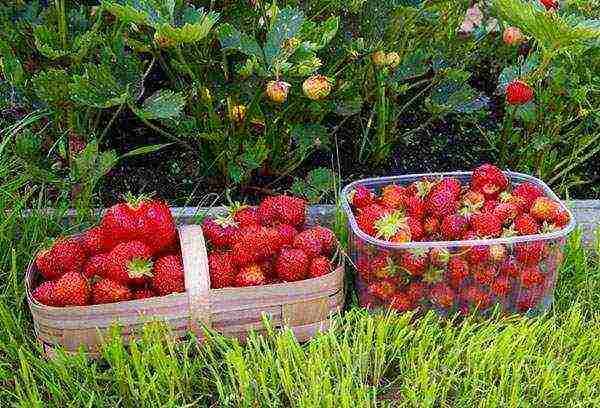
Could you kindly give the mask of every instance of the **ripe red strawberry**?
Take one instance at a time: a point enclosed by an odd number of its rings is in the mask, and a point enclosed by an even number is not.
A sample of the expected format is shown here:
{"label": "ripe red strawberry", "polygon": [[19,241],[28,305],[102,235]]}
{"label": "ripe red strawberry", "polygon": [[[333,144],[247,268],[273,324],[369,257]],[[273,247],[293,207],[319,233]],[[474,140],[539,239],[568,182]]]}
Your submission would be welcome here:
{"label": "ripe red strawberry", "polygon": [[330,273],[332,269],[331,262],[326,257],[322,256],[318,256],[313,259],[309,267],[308,275],[310,278],[314,278],[326,275]]}
{"label": "ripe red strawberry", "polygon": [[253,263],[257,263],[274,254],[277,248],[275,243],[267,241],[266,227],[252,227],[244,230],[239,239],[232,247],[232,254],[234,263],[239,267],[241,267]]}
{"label": "ripe red strawberry", "polygon": [[433,303],[439,307],[443,308],[448,309],[453,307],[456,299],[456,295],[454,291],[450,287],[443,283],[438,283],[431,289],[430,294],[430,298]]}
{"label": "ripe red strawberry", "polygon": [[473,266],[476,266],[482,263],[490,261],[490,248],[486,245],[475,245],[470,248],[467,254],[467,258],[469,259],[469,263]]}
{"label": "ripe red strawberry", "polygon": [[464,240],[470,241],[474,240],[478,240],[480,239],[476,233],[473,230],[469,229],[465,232],[465,233],[462,238]]}
{"label": "ripe red strawberry", "polygon": [[209,243],[218,248],[223,248],[228,246],[229,244],[228,238],[222,225],[219,224],[214,220],[210,218],[206,218],[202,224],[202,228],[203,234],[205,238]]}
{"label": "ripe red strawberry", "polygon": [[474,170],[471,181],[471,189],[483,193],[487,199],[494,199],[501,193],[507,189],[509,185],[509,181],[506,175],[497,167],[490,164],[484,164]]}
{"label": "ripe red strawberry", "polygon": [[294,238],[293,247],[301,250],[311,259],[315,257],[320,255],[323,251],[323,245],[319,235],[312,230],[306,230],[301,232]]}
{"label": "ripe red strawberry", "polygon": [[109,261],[104,272],[105,278],[119,282],[128,285],[140,286],[147,282],[147,278],[152,276],[152,270],[151,251],[149,247],[141,241],[129,241],[117,245],[109,254]]}
{"label": "ripe red strawberry", "polygon": [[[529,102],[533,99],[534,93],[533,89],[529,85],[523,81],[519,80],[512,80],[508,85],[506,89],[506,102],[510,105],[521,105],[525,104]],[[548,1],[550,0],[543,0]]]}
{"label": "ripe red strawberry", "polygon": [[418,218],[414,217],[406,217],[406,224],[408,225],[410,233],[409,236],[409,240],[414,241],[422,241],[425,233],[421,222]]}
{"label": "ripe red strawberry", "polygon": [[393,259],[389,253],[385,251],[380,251],[370,262],[369,269],[372,276],[377,279],[382,279],[391,278],[397,276],[399,272],[398,268]]}
{"label": "ripe red strawberry", "polygon": [[306,216],[306,202],[300,198],[283,195],[268,197],[261,203],[258,209],[258,215],[262,224],[267,226],[274,225],[279,223],[292,225],[296,227],[304,224]]}
{"label": "ripe red strawberry", "polygon": [[493,265],[485,264],[479,264],[477,265],[473,265],[472,273],[475,281],[483,285],[491,285],[495,279],[498,274],[498,270]]}
{"label": "ripe red strawberry", "polygon": [[49,306],[58,306],[55,296],[56,281],[46,281],[42,283],[37,287],[33,290],[32,295],[35,300],[42,304]]}
{"label": "ripe red strawberry", "polygon": [[158,200],[148,200],[144,207],[143,220],[140,227],[141,240],[149,247],[153,254],[157,254],[173,246],[177,240],[177,230],[175,222],[171,212],[166,203]]}
{"label": "ripe red strawberry", "polygon": [[459,200],[462,190],[462,186],[461,182],[457,179],[453,177],[445,177],[439,181],[436,185],[434,185],[431,191],[433,192],[442,191],[446,191],[450,192],[453,196],[455,200]]}
{"label": "ripe red strawberry", "polygon": [[56,279],[62,275],[62,272],[58,264],[54,260],[51,248],[40,251],[36,258],[35,263],[40,273],[44,279],[51,280]]}
{"label": "ripe red strawberry", "polygon": [[520,273],[520,268],[516,265],[514,261],[510,259],[507,259],[500,267],[500,274],[511,278],[516,278],[520,276],[521,272]]}
{"label": "ripe red strawberry", "polygon": [[391,296],[390,300],[390,304],[391,308],[399,312],[405,312],[416,309],[416,306],[412,300],[406,293],[399,292]]}
{"label": "ripe red strawberry", "polygon": [[[298,233],[295,227],[287,224],[280,224],[274,227],[277,231],[279,235],[279,240],[281,247],[294,245],[293,244],[294,239]],[[325,242],[323,243],[324,247],[325,247]]]}
{"label": "ripe red strawberry", "polygon": [[[223,232],[225,236],[226,243],[225,248],[232,248],[236,242],[237,242],[242,238],[243,234],[243,230],[235,225],[223,225]],[[250,227],[255,227],[254,225]]]}
{"label": "ripe red strawberry", "polygon": [[519,197],[525,200],[522,206],[523,212],[528,212],[533,204],[537,198],[544,196],[544,192],[537,186],[531,183],[527,182],[523,182],[517,186],[513,189],[512,196]]}
{"label": "ripe red strawberry", "polygon": [[462,215],[456,214],[451,214],[444,218],[440,227],[440,232],[443,239],[448,241],[459,240],[464,235],[467,230],[468,226],[466,219]]}
{"label": "ripe red strawberry", "polygon": [[520,280],[521,284],[524,288],[531,288],[540,285],[544,282],[544,277],[540,271],[539,267],[535,266],[528,266],[530,267],[523,268],[521,272]]}
{"label": "ripe red strawberry", "polygon": [[423,218],[426,210],[426,206],[424,201],[419,197],[415,195],[410,195],[405,200],[406,214],[409,216],[414,217],[419,219]]}
{"label": "ripe red strawberry", "polygon": [[473,285],[465,289],[463,297],[467,300],[470,305],[474,308],[481,310],[487,309],[491,304],[491,298],[488,292],[484,290],[476,285]]}
{"label": "ripe red strawberry", "polygon": [[240,206],[238,205],[233,207],[231,210],[234,222],[241,228],[253,225],[259,225],[260,221],[258,213],[258,208],[249,206]]}
{"label": "ripe red strawberry", "polygon": [[501,263],[506,259],[507,255],[507,251],[504,245],[500,244],[495,244],[497,245],[491,245],[489,248],[489,253],[491,261],[497,264]]}
{"label": "ripe red strawberry", "polygon": [[538,290],[532,289],[534,290],[527,290],[520,293],[516,301],[516,307],[519,312],[525,312],[536,307],[539,301],[540,296]]}
{"label": "ripe red strawberry", "polygon": [[382,188],[381,203],[386,206],[393,209],[400,209],[404,208],[404,202],[407,195],[406,188],[395,184],[391,184]]}
{"label": "ripe red strawberry", "polygon": [[553,219],[554,224],[559,228],[562,228],[568,225],[570,221],[570,215],[568,211],[563,209],[559,209],[556,213],[554,218]]}
{"label": "ripe red strawberry", "polygon": [[126,301],[132,299],[132,293],[128,287],[118,282],[106,279],[100,279],[93,284],[91,288],[92,296],[92,304],[102,304]]}
{"label": "ripe red strawberry", "polygon": [[102,227],[97,226],[88,230],[84,233],[81,238],[81,242],[86,251],[88,255],[92,256],[98,254],[107,252],[111,250],[111,240],[106,236]]}
{"label": "ripe red strawberry", "polygon": [[323,254],[328,255],[332,254],[337,245],[337,239],[334,233],[329,229],[325,227],[320,226],[316,226],[310,229],[314,231],[314,234],[320,238],[322,245],[323,249],[322,250]]}
{"label": "ripe red strawberry", "polygon": [[503,225],[508,226],[518,217],[519,213],[519,209],[516,204],[508,202],[501,202],[496,205],[492,211],[492,214],[498,218]]}
{"label": "ripe red strawberry", "polygon": [[360,229],[365,233],[371,236],[375,236],[377,232],[375,228],[375,224],[383,217],[390,213],[390,210],[384,207],[377,204],[373,204],[362,208],[356,217],[356,221]]}
{"label": "ripe red strawberry", "polygon": [[556,10],[559,8],[559,4],[558,0],[540,0],[540,1],[544,6],[546,9],[547,10]]}
{"label": "ripe red strawberry", "polygon": [[233,283],[237,273],[234,267],[232,257],[230,253],[212,252],[208,254],[209,272],[211,284],[211,288],[216,289],[233,286]]}
{"label": "ripe red strawberry", "polygon": [[493,214],[494,209],[497,207],[498,203],[498,201],[494,200],[486,200],[481,210],[482,213],[488,213]]}
{"label": "ripe red strawberry", "polygon": [[428,255],[427,251],[417,250],[408,251],[403,251],[399,262],[401,267],[408,273],[412,276],[422,276],[427,268],[428,260]]}
{"label": "ripe red strawberry", "polygon": [[450,259],[448,266],[448,272],[449,280],[452,285],[456,287],[460,286],[469,276],[469,267],[466,261],[459,257],[455,256]]}
{"label": "ripe red strawberry", "polygon": [[57,306],[79,306],[88,305],[89,303],[91,293],[89,283],[81,273],[77,272],[67,272],[59,278],[56,282],[54,293],[54,298]]}
{"label": "ripe red strawberry", "polygon": [[57,266],[60,275],[70,272],[81,272],[83,264],[84,264],[87,258],[85,250],[78,240],[71,238],[64,238],[66,239],[61,239],[54,243],[51,252],[51,259]]}
{"label": "ripe red strawberry", "polygon": [[129,197],[127,202],[119,203],[108,209],[102,218],[101,223],[101,227],[105,232],[107,237],[111,242],[111,248],[121,242],[134,240],[139,237],[139,223],[142,218],[142,199],[139,200]]}
{"label": "ripe red strawberry", "polygon": [[531,242],[519,243],[515,244],[514,249],[515,257],[518,262],[523,265],[528,266],[534,266],[538,264],[541,260],[543,255],[544,249],[544,243],[540,241],[533,241]]}
{"label": "ripe red strawberry", "polygon": [[536,235],[539,231],[539,225],[535,219],[531,215],[527,214],[523,214],[515,219],[514,224],[514,229],[518,234],[522,236],[527,235]]}
{"label": "ripe red strawberry", "polygon": [[307,255],[300,249],[289,249],[283,248],[276,260],[275,269],[278,277],[284,281],[292,282],[301,280],[306,278],[309,266],[309,260]]}
{"label": "ripe red strawberry", "polygon": [[155,292],[151,289],[143,288],[139,288],[141,289],[134,290],[132,293],[132,299],[136,299],[138,300],[142,299],[151,298],[157,296]]}
{"label": "ripe red strawberry", "polygon": [[356,189],[349,193],[348,201],[352,205],[357,209],[361,209],[367,207],[375,203],[375,197],[371,190],[365,187],[366,186],[359,185]]}
{"label": "ripe red strawberry", "polygon": [[385,280],[373,283],[368,286],[368,290],[370,294],[381,300],[386,301],[390,300],[395,293],[397,289],[395,283],[390,280]]}
{"label": "ripe red strawberry", "polygon": [[427,201],[427,209],[430,214],[442,219],[448,215],[456,213],[458,210],[458,202],[450,191],[442,190],[441,191],[433,192],[429,197]]}
{"label": "ripe red strawberry", "polygon": [[530,210],[530,214],[534,217],[540,221],[552,222],[560,209],[560,205],[556,202],[546,197],[538,197],[534,202]]}
{"label": "ripe red strawberry", "polygon": [[266,278],[261,268],[258,264],[251,264],[245,266],[241,268],[238,274],[235,279],[235,286],[240,287],[258,286],[266,283]]}
{"label": "ripe red strawberry", "polygon": [[419,302],[428,296],[428,286],[424,282],[420,281],[413,281],[406,287],[406,292],[410,299],[414,302]]}
{"label": "ripe red strawberry", "polygon": [[499,275],[492,284],[490,288],[495,295],[502,298],[508,295],[512,288],[511,281],[509,277],[505,275]]}
{"label": "ripe red strawberry", "polygon": [[478,214],[474,214],[471,218],[471,226],[474,231],[478,237],[483,238],[496,238],[501,236],[503,230],[502,225],[500,221],[497,217],[490,213],[482,213]]}
{"label": "ripe red strawberry", "polygon": [[157,259],[154,265],[154,274],[152,278],[152,286],[158,295],[163,296],[173,293],[180,293],[185,291],[185,283],[183,263],[181,257],[177,255],[167,255]]}
{"label": "ripe red strawberry", "polygon": [[106,269],[109,262],[109,253],[103,253],[92,256],[84,265],[82,270],[85,277],[89,279],[95,276],[103,277]]}

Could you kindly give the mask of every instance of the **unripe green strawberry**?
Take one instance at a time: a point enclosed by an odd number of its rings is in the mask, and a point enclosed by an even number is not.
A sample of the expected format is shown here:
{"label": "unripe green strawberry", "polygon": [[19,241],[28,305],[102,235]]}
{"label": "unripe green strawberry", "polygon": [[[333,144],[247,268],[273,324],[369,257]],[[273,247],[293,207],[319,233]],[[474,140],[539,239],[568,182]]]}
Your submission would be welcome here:
{"label": "unripe green strawberry", "polygon": [[185,292],[185,281],[183,263],[181,257],[177,255],[167,255],[157,259],[157,260],[154,264],[154,271],[152,279],[152,287],[160,297],[173,293],[178,293]]}
{"label": "unripe green strawberry", "polygon": [[92,304],[101,304],[112,303],[130,300],[132,298],[132,294],[127,286],[117,282],[106,279],[101,279],[94,283],[91,288],[92,294]]}
{"label": "unripe green strawberry", "polygon": [[382,67],[387,65],[387,61],[386,54],[384,51],[379,50],[379,51],[374,52],[371,57],[372,61],[375,66]]}
{"label": "unripe green strawberry", "polygon": [[272,101],[277,103],[281,103],[285,102],[288,96],[290,85],[289,83],[281,81],[268,81],[266,88],[266,93]]}
{"label": "unripe green strawberry", "polygon": [[525,39],[525,38],[521,31],[518,27],[511,26],[504,29],[503,35],[503,40],[505,44],[513,46],[521,44]]}
{"label": "unripe green strawberry", "polygon": [[310,99],[315,100],[321,100],[327,97],[330,93],[332,89],[332,85],[330,79],[322,75],[313,75],[304,81],[303,86],[303,91],[306,96]]}
{"label": "unripe green strawberry", "polygon": [[391,68],[395,68],[400,64],[401,60],[401,59],[400,55],[396,52],[391,52],[386,54],[386,65],[390,66]]}
{"label": "unripe green strawberry", "polygon": [[77,272],[68,272],[61,276],[56,282],[54,294],[56,305],[61,306],[81,306],[88,305],[89,303],[91,292],[89,283],[81,273]]}
{"label": "unripe green strawberry", "polygon": [[245,121],[247,109],[246,106],[242,105],[232,105],[229,111],[229,119],[233,122],[237,123],[241,123]]}

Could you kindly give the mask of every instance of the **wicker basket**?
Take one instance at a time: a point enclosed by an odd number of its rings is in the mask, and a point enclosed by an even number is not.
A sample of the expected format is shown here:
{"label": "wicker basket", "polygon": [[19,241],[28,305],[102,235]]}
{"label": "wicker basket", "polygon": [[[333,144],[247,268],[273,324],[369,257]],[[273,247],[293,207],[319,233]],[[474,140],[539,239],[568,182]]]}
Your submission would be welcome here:
{"label": "wicker basket", "polygon": [[92,355],[96,355],[103,338],[114,324],[118,324],[126,342],[139,336],[143,325],[150,321],[164,321],[169,327],[173,338],[181,338],[191,330],[201,339],[203,335],[203,324],[225,335],[244,340],[251,330],[261,332],[263,328],[262,315],[268,315],[274,327],[290,327],[300,341],[305,341],[328,327],[330,315],[343,307],[344,298],[343,289],[344,268],[342,264],[331,273],[323,277],[290,283],[241,288],[210,289],[206,246],[200,225],[186,225],[179,228],[185,275],[186,292],[160,297],[101,305],[62,308],[43,305],[32,298],[32,291],[41,277],[33,261],[26,272],[26,283],[27,297],[33,318],[35,333],[48,355],[53,356],[55,346],[62,346],[68,352],[75,352],[82,346]]}

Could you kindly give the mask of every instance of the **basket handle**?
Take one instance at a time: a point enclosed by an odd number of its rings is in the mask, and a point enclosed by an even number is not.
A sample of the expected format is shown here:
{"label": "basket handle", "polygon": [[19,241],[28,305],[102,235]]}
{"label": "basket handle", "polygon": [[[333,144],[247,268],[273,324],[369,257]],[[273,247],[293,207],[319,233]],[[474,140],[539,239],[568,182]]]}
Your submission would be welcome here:
{"label": "basket handle", "polygon": [[187,291],[188,297],[190,316],[190,328],[200,339],[204,336],[201,323],[209,327],[211,323],[210,298],[209,290],[210,284],[208,260],[206,246],[201,226],[197,225],[184,225],[179,228],[179,232],[184,269],[185,279],[185,286]]}

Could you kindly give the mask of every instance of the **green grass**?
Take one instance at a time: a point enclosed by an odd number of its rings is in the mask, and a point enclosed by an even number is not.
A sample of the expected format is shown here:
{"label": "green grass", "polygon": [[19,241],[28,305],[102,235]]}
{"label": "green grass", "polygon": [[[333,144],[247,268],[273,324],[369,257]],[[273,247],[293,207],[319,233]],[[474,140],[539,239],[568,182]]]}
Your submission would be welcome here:
{"label": "green grass", "polygon": [[299,344],[289,332],[272,332],[267,337],[253,336],[245,346],[213,334],[200,346],[193,338],[177,343],[169,342],[161,326],[149,325],[140,341],[126,349],[117,335],[105,344],[102,359],[89,360],[82,356],[63,356],[51,361],[45,360],[34,338],[31,318],[24,295],[23,274],[32,252],[48,237],[70,232],[60,225],[60,215],[22,217],[19,212],[26,207],[44,208],[48,203],[43,189],[33,190],[27,172],[12,163],[0,144],[0,349],[0,400],[3,406],[48,407],[147,407],[217,406],[266,407],[360,407],[383,406],[430,407],[485,407],[600,406],[600,370],[600,265],[581,246],[579,236],[572,237],[556,292],[555,306],[547,316],[532,319],[517,317],[451,322],[429,315],[415,320],[408,315],[371,316],[358,309],[352,309],[336,319],[333,328],[307,344]]}

